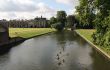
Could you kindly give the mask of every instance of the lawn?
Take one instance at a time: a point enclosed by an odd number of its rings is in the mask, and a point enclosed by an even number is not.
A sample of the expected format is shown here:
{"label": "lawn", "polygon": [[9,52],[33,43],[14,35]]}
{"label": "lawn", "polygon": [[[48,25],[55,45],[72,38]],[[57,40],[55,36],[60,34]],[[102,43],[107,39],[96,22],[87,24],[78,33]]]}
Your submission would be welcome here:
{"label": "lawn", "polygon": [[9,36],[12,37],[17,37],[30,38],[35,36],[40,35],[51,32],[54,32],[56,30],[49,28],[9,28]]}
{"label": "lawn", "polygon": [[92,41],[92,34],[97,30],[91,29],[79,29],[75,31],[77,31],[77,32],[84,36],[89,40]]}
{"label": "lawn", "polygon": [[[92,36],[91,38],[92,34],[97,30],[91,29],[79,29],[75,31],[78,32],[80,34],[86,39],[92,43],[93,43],[92,40]],[[106,53],[110,56],[110,48],[106,47],[104,47],[96,45],[97,47]]]}

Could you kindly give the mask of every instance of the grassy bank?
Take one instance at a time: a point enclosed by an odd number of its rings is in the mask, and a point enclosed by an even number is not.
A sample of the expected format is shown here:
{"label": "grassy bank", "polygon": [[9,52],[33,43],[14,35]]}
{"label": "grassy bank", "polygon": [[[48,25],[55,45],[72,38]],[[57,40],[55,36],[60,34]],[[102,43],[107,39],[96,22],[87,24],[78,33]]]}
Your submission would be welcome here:
{"label": "grassy bank", "polygon": [[9,28],[9,33],[10,37],[13,37],[11,38],[16,37],[29,38],[40,35],[45,34],[50,32],[54,32],[56,30],[49,28]]}
{"label": "grassy bank", "polygon": [[92,34],[96,31],[93,29],[80,29],[76,30],[76,31],[85,37],[92,42],[92,36],[91,38]]}
{"label": "grassy bank", "polygon": [[92,41],[92,36],[91,38],[92,34],[97,30],[89,29],[80,29],[76,30],[77,33],[85,39],[91,44],[99,51],[109,58],[110,60],[110,49],[109,51],[110,48],[103,47],[96,45],[94,45]]}

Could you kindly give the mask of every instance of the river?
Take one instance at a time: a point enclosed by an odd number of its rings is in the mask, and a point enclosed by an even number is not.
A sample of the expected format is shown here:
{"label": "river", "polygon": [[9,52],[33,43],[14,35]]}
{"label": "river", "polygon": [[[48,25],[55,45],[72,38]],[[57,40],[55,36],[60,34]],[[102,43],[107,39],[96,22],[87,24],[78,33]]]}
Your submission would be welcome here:
{"label": "river", "polygon": [[110,62],[106,59],[89,45],[89,44],[74,32],[68,31],[64,31],[66,32],[58,32],[52,33],[38,37],[27,40],[21,44],[13,48],[6,54],[2,56],[0,56],[0,70],[110,70]]}

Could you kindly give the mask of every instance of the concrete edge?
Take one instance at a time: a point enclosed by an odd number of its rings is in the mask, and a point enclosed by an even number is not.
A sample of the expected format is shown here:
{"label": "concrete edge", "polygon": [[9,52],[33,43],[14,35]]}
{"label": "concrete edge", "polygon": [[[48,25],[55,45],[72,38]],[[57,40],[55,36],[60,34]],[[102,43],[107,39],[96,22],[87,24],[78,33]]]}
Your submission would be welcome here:
{"label": "concrete edge", "polygon": [[110,55],[109,55],[104,51],[100,48],[94,44],[85,37],[79,33],[79,32],[75,30],[76,33],[84,39],[91,45],[93,45],[91,46],[95,49],[105,57],[110,61]]}

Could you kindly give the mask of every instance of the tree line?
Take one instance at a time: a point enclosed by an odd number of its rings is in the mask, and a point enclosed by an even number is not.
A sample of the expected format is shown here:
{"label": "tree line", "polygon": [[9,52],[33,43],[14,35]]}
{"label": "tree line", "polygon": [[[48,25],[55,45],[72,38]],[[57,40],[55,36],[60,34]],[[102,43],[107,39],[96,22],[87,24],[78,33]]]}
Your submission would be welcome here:
{"label": "tree line", "polygon": [[67,13],[64,11],[57,11],[56,17],[54,17],[54,16],[50,18],[50,26],[58,30],[59,31],[61,31],[65,28],[70,27],[68,28],[73,28],[73,27],[76,22],[77,24],[76,19],[74,15],[68,15],[67,17]]}

